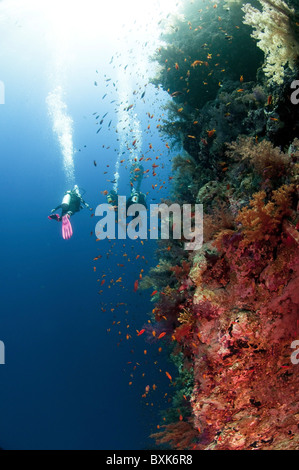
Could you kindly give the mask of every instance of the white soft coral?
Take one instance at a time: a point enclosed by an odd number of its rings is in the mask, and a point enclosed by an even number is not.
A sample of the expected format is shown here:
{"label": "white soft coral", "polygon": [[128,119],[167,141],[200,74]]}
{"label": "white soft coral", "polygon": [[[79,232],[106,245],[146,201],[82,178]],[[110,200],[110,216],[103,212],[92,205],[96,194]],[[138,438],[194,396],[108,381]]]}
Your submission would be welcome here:
{"label": "white soft coral", "polygon": [[250,4],[245,4],[242,9],[245,12],[244,23],[253,27],[252,37],[256,39],[258,47],[265,53],[265,62],[263,68],[265,74],[269,79],[269,81],[279,84],[283,83],[285,67],[288,65],[293,71],[299,56],[299,44],[294,31],[294,25],[296,26],[294,19],[294,11],[287,6],[282,0],[259,0],[262,6],[262,11],[255,8]]}

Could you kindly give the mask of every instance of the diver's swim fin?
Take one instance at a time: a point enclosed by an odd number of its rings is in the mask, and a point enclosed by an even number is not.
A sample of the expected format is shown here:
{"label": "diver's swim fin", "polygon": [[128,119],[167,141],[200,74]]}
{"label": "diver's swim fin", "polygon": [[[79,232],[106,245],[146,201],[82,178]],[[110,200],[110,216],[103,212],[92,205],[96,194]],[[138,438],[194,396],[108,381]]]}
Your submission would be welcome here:
{"label": "diver's swim fin", "polygon": [[49,216],[48,215],[48,219],[53,220],[55,220],[59,222],[61,221],[61,218],[59,214],[53,214]]}
{"label": "diver's swim fin", "polygon": [[63,239],[67,240],[71,238],[73,234],[72,226],[70,221],[70,217],[69,214],[66,214],[66,215],[62,217],[62,235]]}

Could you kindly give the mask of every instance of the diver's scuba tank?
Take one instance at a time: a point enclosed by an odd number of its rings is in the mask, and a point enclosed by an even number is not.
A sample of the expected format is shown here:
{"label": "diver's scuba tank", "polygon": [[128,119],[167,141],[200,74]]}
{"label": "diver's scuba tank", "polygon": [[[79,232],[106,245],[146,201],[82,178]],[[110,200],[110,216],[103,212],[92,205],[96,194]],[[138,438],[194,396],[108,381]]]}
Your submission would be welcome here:
{"label": "diver's scuba tank", "polygon": [[67,191],[62,201],[62,208],[68,208],[71,203],[72,197],[73,196],[75,195],[81,199],[81,195],[79,189],[80,188],[76,185],[75,185],[72,191]]}
{"label": "diver's scuba tank", "polygon": [[64,208],[69,206],[71,201],[71,194],[69,190],[64,196],[61,204],[63,209],[64,209]]}
{"label": "diver's scuba tank", "polygon": [[61,204],[62,212],[62,216],[63,216],[70,211],[70,208],[72,197],[71,191],[67,191],[64,196]]}

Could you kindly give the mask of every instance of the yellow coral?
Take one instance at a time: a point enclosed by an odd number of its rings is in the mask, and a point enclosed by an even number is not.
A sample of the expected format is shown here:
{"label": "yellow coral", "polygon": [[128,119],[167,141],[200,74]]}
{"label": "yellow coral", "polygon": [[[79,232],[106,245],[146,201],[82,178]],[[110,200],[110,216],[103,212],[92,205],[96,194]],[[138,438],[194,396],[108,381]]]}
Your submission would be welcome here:
{"label": "yellow coral", "polygon": [[242,9],[245,12],[244,23],[253,27],[254,29],[251,36],[257,40],[257,45],[265,53],[264,74],[268,77],[270,82],[274,82],[282,85],[284,76],[284,68],[287,64],[293,71],[299,55],[299,44],[294,30],[295,18],[295,12],[291,9],[281,0],[259,0],[262,6],[262,11],[258,10],[248,3],[244,5]]}

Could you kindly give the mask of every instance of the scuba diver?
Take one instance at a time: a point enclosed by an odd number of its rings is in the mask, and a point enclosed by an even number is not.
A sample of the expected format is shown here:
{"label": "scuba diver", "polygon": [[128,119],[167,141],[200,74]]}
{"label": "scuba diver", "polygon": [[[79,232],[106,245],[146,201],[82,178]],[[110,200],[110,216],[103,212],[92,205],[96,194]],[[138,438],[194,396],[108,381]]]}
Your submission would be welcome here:
{"label": "scuba diver", "polygon": [[[146,195],[140,191],[140,188],[143,177],[144,169],[142,165],[137,165],[137,163],[133,163],[130,170],[130,176],[131,194],[126,203],[126,210],[133,204],[141,204],[147,208],[146,201]],[[107,202],[113,206],[117,208],[118,202],[118,195],[115,190],[111,190],[107,196]]]}
{"label": "scuba diver", "polygon": [[[51,211],[51,215],[47,216],[51,220],[55,220],[62,223],[62,235],[64,239],[70,239],[73,234],[72,226],[70,221],[70,217],[81,210],[84,206],[92,210],[88,204],[84,201],[77,185],[75,185],[73,189],[66,192],[64,196],[61,204]],[[58,210],[58,209],[62,209],[61,216],[54,212]]]}

